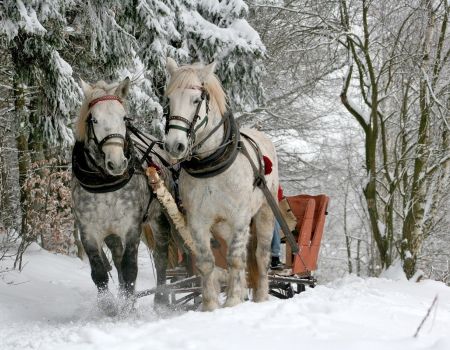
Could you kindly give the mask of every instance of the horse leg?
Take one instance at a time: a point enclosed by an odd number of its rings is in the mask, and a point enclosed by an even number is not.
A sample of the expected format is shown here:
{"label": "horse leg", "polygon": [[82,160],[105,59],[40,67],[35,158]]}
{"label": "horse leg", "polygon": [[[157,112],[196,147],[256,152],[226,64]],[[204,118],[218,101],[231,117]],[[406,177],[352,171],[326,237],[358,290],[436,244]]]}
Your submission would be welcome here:
{"label": "horse leg", "polygon": [[228,275],[227,298],[224,306],[229,307],[234,306],[244,301],[246,286],[245,272],[246,262],[247,245],[249,233],[249,224],[248,224],[236,229],[228,248],[227,257],[228,271]]}
{"label": "horse leg", "polygon": [[84,231],[81,230],[81,240],[84,248],[89,260],[91,268],[91,276],[98,289],[98,295],[97,299],[99,308],[105,312],[108,316],[114,316],[117,312],[117,308],[113,296],[108,289],[108,270],[101,255],[101,248],[95,239],[90,236]]}
{"label": "horse leg", "polygon": [[[211,249],[210,243],[211,235],[209,230],[205,231],[203,226],[201,227],[191,227],[194,243],[197,254],[195,257],[196,261],[196,266],[202,278],[202,311],[211,311],[217,309],[219,306],[219,289],[214,271],[215,263],[215,259]],[[207,225],[206,227],[211,227]]]}
{"label": "horse leg", "polygon": [[110,235],[104,239],[107,246],[110,250],[112,254],[113,261],[117,271],[120,286],[122,286],[124,282],[123,279],[122,271],[121,267],[123,252],[123,248],[121,240],[119,236],[115,235]]}
{"label": "horse leg", "polygon": [[257,238],[256,258],[258,273],[258,281],[256,290],[254,296],[254,301],[259,302],[267,300],[269,287],[268,278],[268,269],[270,257],[272,236],[273,236],[274,220],[273,214],[269,206],[265,202],[254,217],[254,220]]}
{"label": "horse leg", "polygon": [[125,249],[123,255],[121,264],[121,268],[123,279],[123,284],[121,287],[121,292],[124,297],[128,299],[133,297],[134,295],[136,278],[138,269],[137,262],[138,246],[139,246],[141,227],[136,227],[129,231],[126,237]]}
{"label": "horse leg", "polygon": [[[164,285],[166,282],[166,272],[168,261],[168,251],[170,232],[170,225],[162,211],[156,216],[152,215],[151,225],[155,242],[155,248],[153,254],[155,262],[155,266],[157,275],[157,286]],[[156,306],[156,304],[163,305],[167,305],[169,302],[168,293],[155,293],[154,302]]]}

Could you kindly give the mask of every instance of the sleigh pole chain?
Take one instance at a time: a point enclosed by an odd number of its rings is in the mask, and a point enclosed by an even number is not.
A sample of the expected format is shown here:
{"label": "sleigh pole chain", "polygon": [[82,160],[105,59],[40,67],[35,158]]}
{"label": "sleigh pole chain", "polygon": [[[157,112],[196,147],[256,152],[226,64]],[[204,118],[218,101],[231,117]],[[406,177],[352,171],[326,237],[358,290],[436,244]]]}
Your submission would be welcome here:
{"label": "sleigh pole chain", "polygon": [[[178,290],[185,286],[193,286],[191,285],[198,286],[201,280],[200,277],[195,275],[196,276],[191,276],[175,282],[163,285],[158,286],[153,288],[141,291],[136,293],[136,297],[139,298],[150,295],[158,293],[165,293]],[[196,287],[191,287],[194,288]]]}

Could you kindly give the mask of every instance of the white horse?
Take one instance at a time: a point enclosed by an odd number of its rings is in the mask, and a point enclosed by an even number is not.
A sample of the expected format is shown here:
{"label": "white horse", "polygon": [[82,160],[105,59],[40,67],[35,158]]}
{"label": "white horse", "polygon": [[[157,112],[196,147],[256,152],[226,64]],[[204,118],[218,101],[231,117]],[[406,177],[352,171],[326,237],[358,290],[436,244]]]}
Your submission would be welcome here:
{"label": "white horse", "polygon": [[[228,273],[226,306],[233,306],[243,301],[246,295],[246,285],[245,270],[247,258],[247,246],[250,234],[250,224],[254,225],[257,239],[256,258],[258,276],[253,298],[256,303],[268,299],[268,268],[272,235],[274,224],[274,217],[263,193],[255,184],[255,172],[247,158],[236,144],[236,140],[239,136],[255,165],[261,165],[261,154],[267,156],[272,162],[272,172],[264,176],[271,193],[276,197],[278,186],[278,169],[275,149],[269,138],[259,131],[250,129],[233,132],[234,119],[227,111],[226,96],[218,79],[214,73],[215,63],[205,66],[198,64],[179,67],[173,59],[168,58],[167,67],[170,77],[166,93],[170,101],[170,114],[167,118],[165,148],[173,159],[183,160],[179,181],[181,200],[186,211],[187,223],[192,233],[197,253],[196,264],[202,278],[203,310],[213,310],[219,306],[218,296],[219,292],[214,259],[210,243],[213,233],[223,238],[227,244],[227,255]],[[262,153],[258,154],[251,143],[256,144]]]}

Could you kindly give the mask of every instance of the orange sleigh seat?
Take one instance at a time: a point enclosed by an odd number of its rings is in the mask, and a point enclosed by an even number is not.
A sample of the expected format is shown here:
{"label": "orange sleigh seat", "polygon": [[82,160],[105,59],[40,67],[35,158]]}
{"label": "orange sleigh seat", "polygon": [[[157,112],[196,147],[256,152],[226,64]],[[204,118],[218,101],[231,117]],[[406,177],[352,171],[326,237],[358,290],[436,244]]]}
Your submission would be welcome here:
{"label": "orange sleigh seat", "polygon": [[319,195],[315,196],[307,195],[298,195],[296,196],[287,197],[288,202],[293,213],[297,219],[297,223],[296,230],[298,234],[297,241],[300,251],[297,255],[293,257],[289,245],[286,245],[286,265],[292,268],[292,274],[308,275],[313,271],[317,269],[318,256],[325,223],[325,216],[327,213],[327,208],[329,201],[329,197],[325,195]]}

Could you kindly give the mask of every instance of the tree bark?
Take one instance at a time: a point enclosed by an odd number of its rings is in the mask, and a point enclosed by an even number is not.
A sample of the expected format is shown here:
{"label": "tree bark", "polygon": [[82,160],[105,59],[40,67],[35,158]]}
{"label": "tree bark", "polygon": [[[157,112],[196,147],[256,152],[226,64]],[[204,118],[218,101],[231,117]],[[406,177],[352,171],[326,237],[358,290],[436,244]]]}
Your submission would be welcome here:
{"label": "tree bark", "polygon": [[428,13],[428,23],[423,46],[423,55],[421,67],[422,75],[420,81],[419,96],[420,118],[413,176],[410,198],[409,207],[403,226],[401,247],[400,254],[403,264],[403,268],[407,278],[411,278],[416,271],[417,259],[422,247],[423,241],[424,218],[427,195],[427,185],[426,166],[430,151],[429,144],[429,134],[430,116],[431,108],[426,75],[430,65],[430,48],[435,26],[435,16],[432,6],[432,1],[427,1]]}

